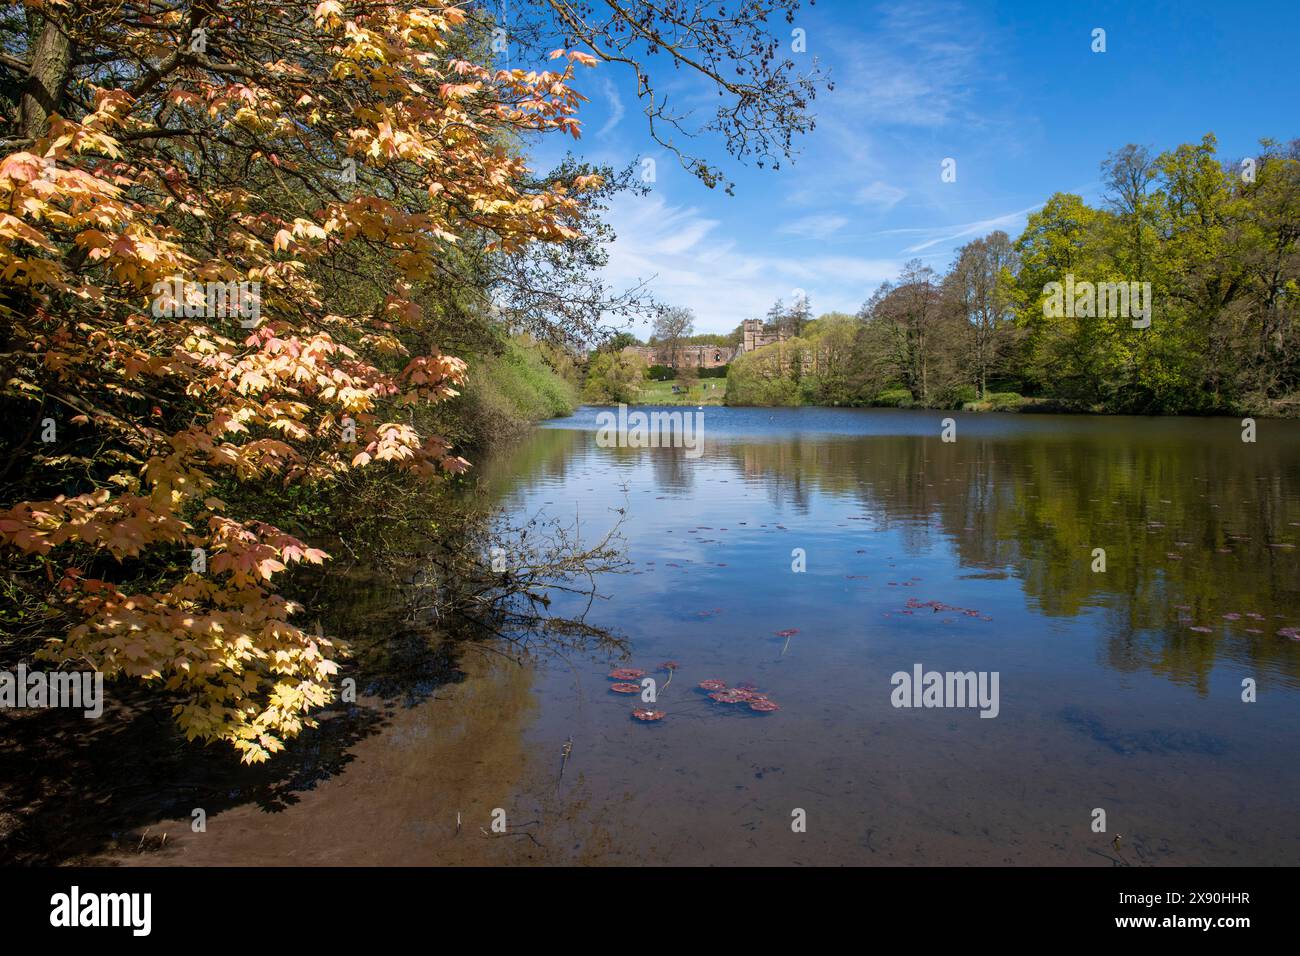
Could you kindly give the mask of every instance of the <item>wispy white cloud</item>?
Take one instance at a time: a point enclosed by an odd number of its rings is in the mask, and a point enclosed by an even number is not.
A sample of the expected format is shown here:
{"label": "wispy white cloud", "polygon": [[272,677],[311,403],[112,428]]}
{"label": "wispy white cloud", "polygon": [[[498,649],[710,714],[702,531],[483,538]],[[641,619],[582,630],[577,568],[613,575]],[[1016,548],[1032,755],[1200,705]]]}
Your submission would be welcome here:
{"label": "wispy white cloud", "polygon": [[996,73],[987,62],[997,51],[998,41],[982,15],[950,0],[910,0],[855,9],[854,29],[826,30],[809,39],[821,48],[833,70],[835,89],[817,100],[817,130],[808,156],[798,168],[806,175],[785,194],[792,205],[815,208],[832,195],[861,209],[866,216],[885,217],[906,200],[909,210],[929,208],[942,215],[948,195],[937,192],[939,159],[991,120],[986,98],[976,94],[976,87]]}
{"label": "wispy white cloud", "polygon": [[[745,318],[761,316],[777,297],[789,301],[796,289],[806,292],[816,312],[856,309],[877,284],[898,274],[902,260],[865,258],[841,253],[831,255],[803,254],[789,256],[753,251],[724,236],[720,222],[691,207],[670,205],[658,194],[644,197],[624,197],[612,205],[609,218],[618,238],[610,245],[605,277],[614,287],[626,287],[648,280],[650,290],[661,300],[695,310],[698,331],[728,331]],[[754,231],[776,231],[774,224],[753,224]]]}
{"label": "wispy white cloud", "polygon": [[894,230],[898,233],[909,233],[932,234],[937,231],[942,233],[919,243],[906,247],[903,251],[907,253],[921,252],[940,244],[978,235],[982,235],[998,229],[1008,230],[1020,224],[1028,214],[1041,207],[1040,203],[1021,210],[974,222],[931,229],[918,229]]}
{"label": "wispy white cloud", "polygon": [[606,75],[599,75],[598,79],[608,107],[608,117],[596,134],[597,138],[603,137],[613,130],[622,119],[625,114],[625,107],[621,96],[616,87]]}
{"label": "wispy white cloud", "polygon": [[857,191],[854,195],[854,201],[861,205],[890,209],[907,195],[906,191],[900,188],[878,180]]}
{"label": "wispy white cloud", "polygon": [[817,240],[824,240],[829,238],[849,223],[848,218],[837,214],[816,214],[802,217],[781,226],[778,231],[783,234],[790,235],[801,238]]}
{"label": "wispy white cloud", "polygon": [[[739,177],[739,198],[732,200],[705,191],[665,159],[654,192],[648,197],[625,196],[615,201],[607,216],[618,238],[611,245],[605,279],[622,289],[645,281],[660,300],[694,309],[700,331],[727,331],[746,317],[762,315],[777,297],[789,301],[795,289],[807,291],[815,312],[856,310],[879,283],[896,277],[906,259],[919,258],[940,266],[951,250],[946,245],[1002,227],[1010,231],[1029,210],[1001,213],[1034,200],[997,181],[1001,194],[989,194],[989,154],[998,155],[998,27],[986,13],[956,0],[913,0],[854,8],[848,24],[843,10],[814,14],[809,21],[809,50],[831,65],[836,88],[816,99],[817,130],[803,142],[803,152],[795,165]],[[640,134],[629,123],[636,93],[613,74],[592,87],[602,125],[592,138],[588,157],[610,162]],[[962,185],[939,182],[939,160],[948,154],[963,158]],[[696,89],[675,90],[678,105]]]}
{"label": "wispy white cloud", "polygon": [[969,29],[969,15],[953,2],[909,2],[882,5],[874,9],[864,32],[837,34],[826,39],[837,61],[836,86],[831,103],[840,111],[848,112],[859,127],[866,124],[937,127],[955,118],[964,107],[972,72],[977,68],[983,31]]}

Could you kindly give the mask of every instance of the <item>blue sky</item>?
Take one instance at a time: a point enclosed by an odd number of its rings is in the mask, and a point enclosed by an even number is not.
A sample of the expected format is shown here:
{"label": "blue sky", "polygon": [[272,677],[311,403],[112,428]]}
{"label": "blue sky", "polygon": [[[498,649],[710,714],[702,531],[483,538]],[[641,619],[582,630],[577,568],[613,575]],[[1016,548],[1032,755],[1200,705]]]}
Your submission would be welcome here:
{"label": "blue sky", "polygon": [[[818,128],[799,142],[800,155],[778,171],[737,164],[717,142],[693,142],[736,182],[735,197],[705,187],[649,139],[630,75],[612,64],[585,71],[578,86],[592,100],[583,109],[583,137],[572,149],[583,158],[621,166],[641,156],[656,158],[656,182],[648,197],[620,197],[608,216],[618,233],[606,277],[617,286],[647,280],[661,300],[696,310],[696,331],[722,332],[802,289],[815,312],[852,311],[911,257],[944,269],[960,244],[999,227],[1016,236],[1029,213],[1055,191],[1077,192],[1093,203],[1100,200],[1099,165],[1110,151],[1132,141],[1160,151],[1214,132],[1223,158],[1249,156],[1262,136],[1285,140],[1299,136],[1300,3],[1266,0],[1240,4],[1194,0],[1129,3],[964,3],[945,0],[879,4],[823,0],[801,13],[794,25],[806,31],[807,52],[792,57],[818,58],[836,84],[813,103]],[[679,73],[666,84],[677,103],[707,102],[698,86]],[[566,148],[547,142],[533,154],[539,168],[554,162]],[[956,182],[941,182],[941,162],[956,159]],[[1106,53],[1092,53],[1092,30],[1106,30]],[[789,36],[783,20],[772,27]]]}

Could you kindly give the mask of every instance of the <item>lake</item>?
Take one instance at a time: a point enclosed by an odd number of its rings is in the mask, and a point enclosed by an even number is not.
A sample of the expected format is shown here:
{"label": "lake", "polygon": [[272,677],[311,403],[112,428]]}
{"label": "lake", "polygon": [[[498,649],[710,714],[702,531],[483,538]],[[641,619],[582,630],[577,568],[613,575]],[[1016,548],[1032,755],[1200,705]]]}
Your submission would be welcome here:
{"label": "lake", "polygon": [[[1200,863],[1300,863],[1295,794],[1300,792],[1300,643],[1276,632],[1300,624],[1300,424],[1261,421],[1255,443],[1242,443],[1239,420],[993,415],[823,409],[704,409],[704,453],[694,460],[682,449],[597,448],[596,411],[588,408],[533,437],[533,468],[517,477],[510,510],[580,515],[593,530],[622,507],[632,572],[602,584],[609,598],[592,613],[628,635],[632,665],[650,672],[669,658],[681,664],[655,707],[667,715],[652,725],[627,719],[633,703],[608,692],[602,666],[547,665],[538,681],[537,745],[575,738],[574,758],[599,805],[626,801],[619,825],[628,854],[677,862],[848,863]],[[976,710],[895,708],[891,674],[925,669],[1000,673],[1000,713],[984,720]],[[704,679],[755,683],[783,708],[767,715],[704,699],[695,686]],[[1092,833],[1093,809],[1106,810],[1107,835]],[[792,833],[793,809],[806,810],[807,832]],[[955,442],[940,441],[944,417],[955,419]],[[1255,703],[1241,701],[1244,677],[1257,684]],[[1094,548],[1105,548],[1105,573],[1093,572]],[[807,570],[791,570],[801,548]]]}
{"label": "lake", "polygon": [[[387,706],[382,729],[354,744],[346,766],[273,815],[247,804],[213,818],[205,835],[180,834],[161,862],[848,864],[1066,864],[1070,865],[1300,864],[1300,639],[1300,423],[1260,420],[1256,442],[1243,442],[1240,420],[976,414],[925,411],[708,408],[698,456],[682,448],[601,447],[595,407],[549,423],[477,470],[513,522],[549,515],[593,541],[618,522],[627,568],[596,580],[600,599],[554,591],[548,611],[612,630],[624,648],[534,646],[518,664],[505,652],[462,653],[458,680],[412,706]],[[997,707],[898,706],[896,674],[996,674]],[[610,690],[614,668],[638,669],[657,681],[655,703]],[[715,699],[697,685],[712,679],[744,693]],[[954,419],[955,441],[941,440],[942,419]],[[650,722],[632,718],[638,708],[663,714]],[[780,709],[754,709],[762,694]]]}

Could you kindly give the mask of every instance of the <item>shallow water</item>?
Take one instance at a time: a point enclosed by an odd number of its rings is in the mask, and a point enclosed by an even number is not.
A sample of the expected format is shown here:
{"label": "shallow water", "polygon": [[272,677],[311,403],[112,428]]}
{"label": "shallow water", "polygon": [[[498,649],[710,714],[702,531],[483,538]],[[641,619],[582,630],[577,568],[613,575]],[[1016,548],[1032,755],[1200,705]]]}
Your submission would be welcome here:
{"label": "shallow water", "polygon": [[[822,409],[705,409],[703,454],[670,448],[605,448],[596,444],[596,408],[548,424],[480,472],[513,516],[576,517],[590,542],[622,516],[629,570],[604,577],[587,620],[619,631],[629,641],[626,659],[540,653],[525,667],[486,657],[434,698],[395,712],[383,731],[355,745],[355,762],[273,817],[249,805],[228,811],[199,838],[183,832],[164,862],[498,862],[842,864],[1300,864],[1294,795],[1300,791],[1300,642],[1278,632],[1300,625],[1300,423],[1260,421],[1256,443],[1243,443],[1237,419],[1145,419]],[[895,708],[892,674],[924,670],[998,672],[998,716],[985,720],[975,708]],[[658,723],[630,719],[639,699],[609,692],[609,669],[636,666],[659,680]],[[708,700],[698,682],[754,683],[782,707],[770,715]],[[500,807],[516,840],[492,837],[490,813]],[[576,613],[584,603],[555,592],[553,614]],[[956,442],[939,440],[942,418],[956,419]],[[1106,833],[1092,832],[1095,809],[1106,811]],[[1245,678],[1256,682],[1257,701],[1242,702]],[[1093,571],[1094,548],[1105,548],[1106,571]],[[679,662],[667,689],[659,663]],[[806,814],[806,833],[791,828],[796,809]],[[561,748],[571,738],[573,749],[560,778]],[[791,569],[800,548],[807,570]]]}
{"label": "shallow water", "polygon": [[[704,453],[694,461],[681,449],[599,448],[594,440],[595,409],[585,409],[533,438],[549,455],[519,479],[509,507],[519,512],[581,513],[589,526],[623,506],[633,572],[604,583],[610,600],[594,612],[631,638],[631,663],[648,671],[667,658],[682,664],[658,705],[666,719],[646,726],[628,720],[629,702],[605,691],[602,668],[547,665],[538,682],[539,718],[529,730],[540,747],[574,735],[575,760],[602,799],[630,796],[625,832],[631,858],[644,846],[673,861],[835,862],[1300,863],[1294,796],[1300,789],[1300,645],[1276,631],[1300,624],[1300,425],[1263,421],[1255,444],[1242,443],[1239,421],[956,414],[957,441],[940,441],[942,413],[816,409],[706,409]],[[991,720],[972,709],[904,709],[891,706],[891,674],[925,669],[1000,673],[1000,712]],[[768,716],[705,701],[695,687],[704,678],[755,682],[784,708]],[[909,597],[977,612],[910,609]],[[1090,830],[1094,807],[1107,811],[1107,835]],[[807,811],[807,833],[791,832],[792,809]],[[1257,682],[1257,702],[1241,701],[1243,677]],[[1093,572],[1093,548],[1106,549],[1106,572]],[[806,572],[791,570],[796,547],[806,554]],[[788,644],[776,632],[798,627]]]}

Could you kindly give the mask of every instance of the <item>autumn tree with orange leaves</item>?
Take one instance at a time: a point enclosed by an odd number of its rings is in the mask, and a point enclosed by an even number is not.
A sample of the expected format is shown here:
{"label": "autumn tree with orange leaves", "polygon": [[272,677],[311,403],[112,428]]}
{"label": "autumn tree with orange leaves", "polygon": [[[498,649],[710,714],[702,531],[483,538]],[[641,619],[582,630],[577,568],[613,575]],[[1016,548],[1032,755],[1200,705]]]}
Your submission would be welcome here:
{"label": "autumn tree with orange leaves", "polygon": [[[4,280],[5,399],[26,399],[30,484],[77,489],[15,504],[0,515],[0,541],[39,559],[78,622],[43,652],[51,661],[84,661],[106,673],[158,683],[185,696],[175,715],[190,737],[228,740],[251,762],[279,750],[330,697],[336,644],[290,623],[295,607],[272,591],[273,578],[291,564],[328,557],[265,520],[235,517],[212,491],[226,475],[247,482],[315,483],[367,465],[453,474],[468,467],[437,435],[419,433],[406,409],[452,397],[466,372],[461,360],[435,352],[406,355],[399,332],[422,321],[408,290],[432,275],[469,224],[503,248],[566,237],[583,178],[531,193],[515,187],[525,169],[501,139],[509,131],[576,131],[577,95],[567,86],[580,53],[555,53],[561,68],[541,73],[496,70],[448,56],[449,38],[464,20],[456,6],[350,5],[327,1],[297,17],[294,5],[238,4],[146,15],[123,3],[83,8],[51,3],[37,53],[67,43],[50,61],[67,64],[74,48],[134,50],[145,67],[130,85],[88,87],[90,110],[75,120],[44,108],[48,95],[25,96],[21,122],[32,142],[0,162],[0,276]],[[381,254],[401,279],[381,306],[365,314],[341,314],[319,296],[309,268],[356,245]],[[195,313],[204,283],[248,283],[258,290],[260,322],[158,316],[155,302],[180,277]],[[160,590],[127,592],[113,583],[110,565],[165,551],[194,555],[190,571]],[[263,164],[304,185],[314,204],[295,209],[240,187],[239,169]],[[418,181],[424,198],[417,208],[392,201],[389,171]],[[174,404],[187,408],[186,421],[164,425]]]}
{"label": "autumn tree with orange leaves", "polygon": [[[6,421],[0,466],[0,551],[8,596],[27,603],[4,619],[14,632],[43,641],[39,655],[52,665],[88,667],[173,692],[175,718],[190,739],[229,742],[246,762],[263,761],[311,723],[310,711],[331,701],[341,642],[293,623],[301,608],[277,593],[276,575],[329,557],[251,506],[241,487],[322,488],[361,468],[409,472],[429,478],[462,472],[469,464],[422,424],[419,409],[454,397],[467,367],[433,342],[419,289],[442,280],[460,281],[456,266],[471,248],[478,261],[517,261],[527,250],[582,242],[586,197],[604,189],[602,177],[578,165],[541,179],[530,173],[516,145],[528,134],[579,135],[575,71],[600,63],[636,63],[627,45],[677,13],[648,3],[632,27],[583,19],[585,5],[537,3],[578,48],[549,51],[549,69],[504,68],[482,53],[488,21],[474,4],[216,0],[9,0],[0,11],[0,92],[8,101],[0,174],[0,397]],[[755,136],[766,150],[774,127],[806,128],[798,86],[762,85],[751,72],[743,82],[712,77],[738,105],[725,135],[738,155]],[[351,276],[383,282],[379,298],[346,294]],[[213,314],[213,288],[257,307]],[[756,125],[767,97],[779,97],[782,118]],[[756,32],[767,13],[747,13]],[[518,287],[539,300],[525,275]]]}

